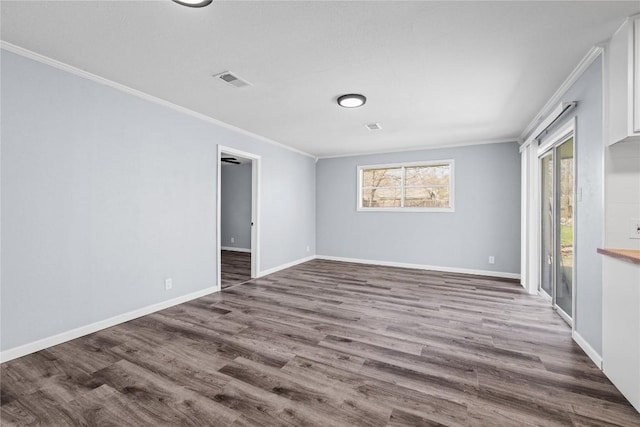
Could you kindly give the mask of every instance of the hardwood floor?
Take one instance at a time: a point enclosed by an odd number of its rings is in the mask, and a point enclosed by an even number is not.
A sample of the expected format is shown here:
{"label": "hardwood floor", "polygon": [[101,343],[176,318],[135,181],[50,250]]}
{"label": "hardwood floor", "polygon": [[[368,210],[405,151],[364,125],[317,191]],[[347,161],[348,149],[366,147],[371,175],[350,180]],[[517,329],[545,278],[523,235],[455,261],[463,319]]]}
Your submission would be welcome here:
{"label": "hardwood floor", "polygon": [[221,252],[221,288],[224,289],[232,285],[245,282],[251,279],[251,253],[223,250]]}
{"label": "hardwood floor", "polygon": [[525,294],[518,284],[498,279],[316,260],[111,328],[1,365],[1,425],[236,426],[314,425],[321,426],[640,426],[640,417],[573,341],[568,327],[541,298]]}

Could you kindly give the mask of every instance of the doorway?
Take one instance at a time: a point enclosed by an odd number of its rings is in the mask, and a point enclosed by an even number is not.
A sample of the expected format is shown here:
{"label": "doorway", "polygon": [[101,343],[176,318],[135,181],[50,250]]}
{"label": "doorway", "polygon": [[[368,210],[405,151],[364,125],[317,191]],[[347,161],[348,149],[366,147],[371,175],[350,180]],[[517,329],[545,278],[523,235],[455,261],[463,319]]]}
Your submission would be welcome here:
{"label": "doorway", "polygon": [[219,290],[242,283],[257,277],[259,266],[258,218],[259,206],[259,179],[260,157],[253,154],[231,148],[218,145],[217,204],[217,285]]}
{"label": "doorway", "polygon": [[574,222],[575,214],[575,144],[573,127],[565,129],[541,145],[539,152],[540,192],[540,274],[539,288],[540,293],[550,299],[560,316],[571,325],[573,323],[575,294],[574,278],[575,254]]}

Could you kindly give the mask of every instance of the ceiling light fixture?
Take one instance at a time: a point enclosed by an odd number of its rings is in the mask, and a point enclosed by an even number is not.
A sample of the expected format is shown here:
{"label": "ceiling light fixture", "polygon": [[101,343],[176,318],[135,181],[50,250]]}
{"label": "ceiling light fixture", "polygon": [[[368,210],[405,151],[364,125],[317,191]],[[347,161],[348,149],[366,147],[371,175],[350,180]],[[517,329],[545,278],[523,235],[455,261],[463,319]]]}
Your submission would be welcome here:
{"label": "ceiling light fixture", "polygon": [[337,102],[339,105],[345,108],[356,108],[361,106],[366,103],[366,97],[360,94],[346,94],[338,97]]}
{"label": "ceiling light fixture", "polygon": [[213,0],[172,0],[176,3],[184,6],[196,8],[199,8],[207,6],[212,3]]}

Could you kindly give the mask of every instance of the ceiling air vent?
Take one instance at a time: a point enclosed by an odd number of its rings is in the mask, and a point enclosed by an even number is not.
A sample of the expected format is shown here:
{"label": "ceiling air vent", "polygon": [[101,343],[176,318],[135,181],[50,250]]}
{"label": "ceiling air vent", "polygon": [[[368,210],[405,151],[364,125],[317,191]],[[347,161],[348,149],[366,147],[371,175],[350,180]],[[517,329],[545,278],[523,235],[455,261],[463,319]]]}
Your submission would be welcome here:
{"label": "ceiling air vent", "polygon": [[228,71],[218,74],[214,75],[214,77],[219,79],[235,87],[241,87],[250,86],[250,83],[242,79],[236,75]]}
{"label": "ceiling air vent", "polygon": [[378,123],[370,123],[365,125],[365,126],[369,131],[373,131],[380,130],[382,129],[381,125]]}

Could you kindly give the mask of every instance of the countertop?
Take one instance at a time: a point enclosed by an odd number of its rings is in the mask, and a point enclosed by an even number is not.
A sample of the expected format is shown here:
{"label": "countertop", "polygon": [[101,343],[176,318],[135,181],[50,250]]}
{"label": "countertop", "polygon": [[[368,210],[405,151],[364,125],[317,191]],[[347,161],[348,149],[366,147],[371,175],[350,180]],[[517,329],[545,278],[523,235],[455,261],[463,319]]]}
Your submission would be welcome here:
{"label": "countertop", "polygon": [[598,248],[597,251],[598,253],[620,259],[629,262],[640,265],[640,250],[628,249],[604,248]]}

